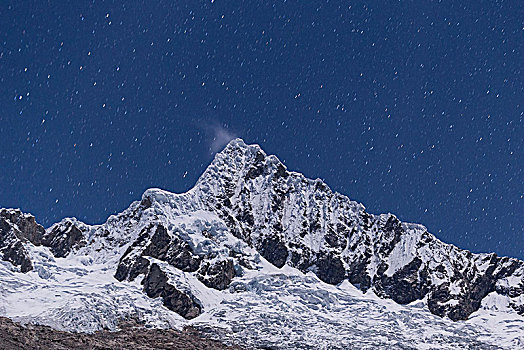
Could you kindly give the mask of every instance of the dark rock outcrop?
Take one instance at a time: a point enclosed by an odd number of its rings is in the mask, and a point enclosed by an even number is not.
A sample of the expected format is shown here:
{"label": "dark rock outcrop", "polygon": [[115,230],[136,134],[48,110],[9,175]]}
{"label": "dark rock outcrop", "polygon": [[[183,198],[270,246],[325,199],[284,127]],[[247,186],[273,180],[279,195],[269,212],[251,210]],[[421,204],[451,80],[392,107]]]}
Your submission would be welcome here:
{"label": "dark rock outcrop", "polygon": [[223,290],[227,288],[235,275],[234,264],[232,259],[226,259],[221,261],[215,262],[207,262],[203,263],[199,271],[197,276],[201,282],[205,284],[207,287],[212,288],[219,290]]}
{"label": "dark rock outcrop", "polygon": [[142,256],[131,258],[127,256],[121,259],[118,266],[114,277],[120,281],[129,280],[127,281],[132,281],[136,278],[141,274],[145,274],[147,272],[149,265],[149,261]]}
{"label": "dark rock outcrop", "polygon": [[162,224],[157,226],[150,226],[143,229],[138,238],[127,250],[123,255],[120,260],[115,276],[116,280],[134,280],[137,276],[146,272],[150,263],[144,257],[152,257],[167,262],[171,265],[185,272],[194,272],[200,267],[201,257],[195,255],[190,245],[178,236],[171,236]]}
{"label": "dark rock outcrop", "polygon": [[340,258],[336,256],[330,255],[328,254],[319,258],[316,263],[316,274],[320,280],[330,284],[337,284],[343,281],[346,277],[346,271]]}
{"label": "dark rock outcrop", "polygon": [[[482,264],[487,266],[483,272],[478,271],[474,265],[468,266],[464,271],[453,276],[452,283],[461,290],[459,294],[451,293],[450,283],[444,283],[430,290],[428,296],[428,307],[432,313],[442,316],[446,316],[453,320],[465,320],[480,307],[482,300],[490,293],[496,291],[500,294],[510,297],[515,297],[522,294],[522,289],[517,286],[513,286],[507,289],[501,286],[497,287],[497,282],[502,279],[509,277],[519,268],[523,267],[523,262],[518,260],[505,257],[501,258],[494,253],[483,256],[479,259]],[[519,314],[524,315],[522,306],[517,305],[510,302],[510,306],[516,310]]]}
{"label": "dark rock outcrop", "polygon": [[427,292],[427,285],[429,282],[420,278],[419,274],[419,270],[422,263],[421,259],[417,257],[392,275],[391,277],[382,272],[379,277],[374,280],[375,289],[380,296],[393,299],[396,302],[400,304],[406,304],[423,298],[423,297]]}
{"label": "dark rock outcrop", "polygon": [[161,297],[165,306],[169,309],[177,313],[187,319],[191,319],[197,317],[201,312],[201,305],[195,300],[191,294],[187,294],[179,290],[172,285],[168,283],[168,277],[160,268],[157,264],[152,264],[148,272],[143,281],[144,290],[148,296],[152,298]]}
{"label": "dark rock outcrop", "polygon": [[3,261],[7,261],[11,263],[15,266],[19,267],[21,272],[27,272],[33,269],[33,266],[30,258],[26,250],[20,240],[13,235],[9,235],[4,231],[6,227],[4,223],[0,221],[0,244],[2,248],[0,248],[0,255]]}
{"label": "dark rock outcrop", "polygon": [[264,258],[274,265],[279,268],[283,267],[287,260],[288,256],[288,249],[281,239],[274,237],[270,237],[263,240],[258,250]]}
{"label": "dark rock outcrop", "polygon": [[68,255],[73,248],[79,248],[86,245],[86,242],[82,231],[71,221],[65,221],[63,224],[55,225],[43,235],[41,242],[42,245],[49,247],[55,257],[64,257]]}
{"label": "dark rock outcrop", "polygon": [[27,272],[33,269],[33,266],[30,257],[22,242],[30,242],[37,245],[41,243],[42,236],[45,232],[44,228],[40,225],[36,223],[35,218],[31,215],[22,213],[19,209],[0,209],[0,258],[5,261],[8,261],[19,268],[21,272]]}
{"label": "dark rock outcrop", "polygon": [[29,242],[37,246],[41,245],[49,247],[54,256],[59,257],[64,257],[71,252],[72,248],[78,248],[86,244],[82,231],[76,226],[74,222],[67,220],[63,223],[55,225],[52,229],[46,231],[43,226],[39,225],[35,220],[34,216],[23,213],[17,209],[2,209],[0,212],[0,254],[3,260],[10,261],[13,265],[18,266],[23,273],[32,270],[32,264],[29,256],[23,245],[23,242]]}

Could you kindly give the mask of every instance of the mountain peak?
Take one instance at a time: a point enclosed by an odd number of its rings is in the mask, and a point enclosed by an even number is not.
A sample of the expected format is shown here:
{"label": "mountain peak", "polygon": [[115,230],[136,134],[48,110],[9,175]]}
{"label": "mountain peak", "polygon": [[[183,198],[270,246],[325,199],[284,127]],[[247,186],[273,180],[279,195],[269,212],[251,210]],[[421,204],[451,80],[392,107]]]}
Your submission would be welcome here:
{"label": "mountain peak", "polygon": [[232,140],[226,145],[222,151],[217,154],[223,157],[227,157],[233,155],[244,154],[247,156],[255,156],[262,157],[260,156],[267,157],[276,158],[276,156],[272,155],[267,156],[265,152],[259,144],[248,144],[242,138],[237,138]]}
{"label": "mountain peak", "polygon": [[[506,279],[522,268],[522,262],[497,259],[491,261],[487,270],[471,253],[440,241],[428,232],[424,226],[403,223],[392,214],[374,215],[366,212],[364,206],[334,192],[321,179],[311,180],[299,173],[289,172],[276,156],[268,155],[257,145],[248,145],[241,139],[234,139],[215,158],[200,178],[192,191],[201,207],[213,211],[226,222],[233,235],[255,248],[267,261],[279,268],[287,264],[302,271],[314,271],[322,281],[335,285],[346,279],[364,291],[371,289],[378,295],[405,304],[427,297],[431,312],[457,320],[466,318],[480,307],[482,299],[495,290],[507,296],[509,292],[501,287]],[[477,274],[463,274],[463,264],[469,264]],[[521,302],[512,302],[513,310],[519,310]]]}
{"label": "mountain peak", "polygon": [[[213,318],[218,310],[217,300],[237,298],[239,305],[259,290],[265,270],[285,277],[291,269],[307,279],[307,274],[313,274],[321,281],[334,286],[317,285],[300,293],[315,305],[315,288],[333,292],[338,286],[347,285],[399,304],[423,303],[429,312],[455,320],[467,319],[484,308],[507,314],[524,315],[524,262],[494,255],[476,255],[440,241],[420,225],[403,223],[393,214],[372,215],[363,206],[332,190],[320,179],[311,180],[299,173],[290,171],[273,155],[268,155],[257,145],[248,145],[241,139],[234,139],[218,153],[191,190],[178,194],[155,188],[147,189],[141,198],[122,213],[111,216],[103,225],[87,226],[76,220],[67,219],[45,230],[34,222],[34,218],[15,210],[0,210],[0,258],[19,269],[13,272],[0,263],[0,277],[6,281],[24,280],[0,291],[0,301],[8,290],[20,290],[26,283],[26,278],[15,274],[34,271],[35,295],[40,295],[38,288],[46,291],[54,275],[81,272],[77,275],[58,279],[73,281],[70,289],[85,284],[84,275],[92,284],[91,272],[99,265],[102,283],[96,286],[101,305],[110,309],[111,320],[125,312],[129,306],[120,306],[120,300],[143,300],[143,306],[155,302],[155,306],[136,310],[141,315],[155,309],[155,323],[169,310],[188,320],[205,313]],[[83,309],[61,308],[59,315],[50,309],[47,319],[63,318],[63,323],[75,330],[85,328],[83,318],[71,323],[71,315],[83,314],[96,320],[100,318],[89,304]],[[58,282],[48,302],[56,302],[52,295],[71,296],[62,292],[63,285]],[[100,321],[93,321],[90,330],[100,329]],[[134,298],[122,297],[119,291],[131,292]],[[332,309],[323,307],[321,312],[332,313]],[[327,302],[324,291],[317,295]],[[70,305],[77,305],[74,299],[69,299]],[[12,305],[3,310],[15,310]],[[295,286],[285,293],[296,291]],[[28,300],[40,300],[32,296]]]}
{"label": "mountain peak", "polygon": [[235,138],[228,142],[225,148],[247,148],[248,146],[243,139],[239,138]]}
{"label": "mountain peak", "polygon": [[267,174],[278,168],[280,172],[285,172],[287,168],[273,155],[267,156],[266,154],[258,144],[246,144],[242,139],[239,138],[231,140],[221,152],[217,153],[211,163],[201,176],[197,182],[196,187],[207,187],[217,185],[217,182],[221,182],[225,179],[232,179],[243,182],[249,177]]}

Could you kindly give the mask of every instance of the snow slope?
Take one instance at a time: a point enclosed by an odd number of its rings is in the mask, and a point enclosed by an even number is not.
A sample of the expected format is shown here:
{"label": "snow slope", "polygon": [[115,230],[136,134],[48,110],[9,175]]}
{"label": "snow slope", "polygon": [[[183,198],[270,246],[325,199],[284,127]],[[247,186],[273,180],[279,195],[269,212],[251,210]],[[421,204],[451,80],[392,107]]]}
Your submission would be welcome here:
{"label": "snow slope", "polygon": [[112,216],[102,225],[90,226],[73,219],[65,219],[45,230],[29,215],[10,209],[0,211],[0,267],[0,315],[19,321],[48,325],[61,330],[84,332],[117,328],[119,320],[134,317],[151,327],[181,327],[190,323],[212,336],[251,346],[267,346],[286,349],[303,348],[374,348],[378,347],[427,349],[440,348],[518,348],[524,346],[524,263],[516,259],[500,258],[493,254],[473,254],[437,240],[422,225],[402,223],[391,214],[375,215],[367,213],[362,205],[332,191],[320,180],[311,180],[286,169],[275,156],[268,156],[257,146],[234,140],[219,154],[190,191],[179,195],[152,188],[122,213]]}

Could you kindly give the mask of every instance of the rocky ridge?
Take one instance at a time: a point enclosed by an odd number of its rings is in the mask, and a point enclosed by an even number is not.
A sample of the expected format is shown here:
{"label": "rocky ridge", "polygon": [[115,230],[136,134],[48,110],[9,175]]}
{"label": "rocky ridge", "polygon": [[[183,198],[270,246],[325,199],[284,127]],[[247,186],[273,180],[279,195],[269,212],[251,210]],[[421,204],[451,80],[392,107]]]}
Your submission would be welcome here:
{"label": "rocky ridge", "polygon": [[[499,257],[494,254],[474,254],[438,240],[421,225],[402,223],[392,214],[373,215],[366,212],[362,205],[332,191],[319,179],[311,180],[298,173],[289,172],[275,156],[267,156],[257,145],[249,146],[240,140],[235,140],[219,153],[191,191],[181,196],[158,190],[150,190],[143,194],[142,205],[150,205],[166,217],[165,207],[175,210],[176,214],[190,213],[196,209],[216,213],[233,235],[253,248],[272,264],[279,268],[287,264],[304,272],[312,271],[325,283],[337,284],[346,279],[364,291],[371,289],[379,296],[404,304],[425,298],[432,313],[456,320],[465,319],[480,307],[482,299],[492,292],[508,297],[511,307],[523,315],[522,293],[524,284],[524,263],[516,259]],[[144,256],[158,258],[183,271],[195,272],[200,280],[210,288],[223,289],[229,285],[235,273],[249,267],[248,257],[243,257],[230,247],[222,247],[228,251],[199,252],[181,234],[170,237],[163,226],[157,226],[154,233],[141,234],[121,260],[116,275],[118,280],[131,279],[146,271],[148,263]],[[128,267],[131,271],[127,275],[120,273]],[[148,239],[143,249],[137,247]]]}
{"label": "rocky ridge", "polygon": [[374,215],[366,212],[364,206],[330,189],[323,181],[307,179],[299,173],[291,172],[274,156],[268,156],[256,145],[247,145],[239,139],[231,141],[216,157],[200,178],[194,188],[181,195],[157,189],[146,190],[140,201],[132,203],[123,213],[112,216],[102,225],[90,226],[73,219],[65,219],[45,230],[31,216],[12,209],[1,209],[0,214],[0,258],[12,264],[14,270],[29,274],[36,264],[40,278],[49,264],[42,260],[41,246],[50,251],[46,261],[58,259],[83,259],[82,264],[90,265],[103,264],[117,282],[138,285],[149,298],[161,298],[164,306],[186,319],[193,319],[213,308],[221,291],[236,292],[241,286],[235,280],[259,271],[267,261],[276,268],[291,267],[305,273],[313,273],[323,282],[334,285],[347,281],[361,290],[405,305],[422,300],[431,313],[454,320],[465,320],[489,300],[496,300],[499,306],[524,316],[524,262],[491,254],[474,254],[440,241],[421,225],[400,222],[393,214]]}

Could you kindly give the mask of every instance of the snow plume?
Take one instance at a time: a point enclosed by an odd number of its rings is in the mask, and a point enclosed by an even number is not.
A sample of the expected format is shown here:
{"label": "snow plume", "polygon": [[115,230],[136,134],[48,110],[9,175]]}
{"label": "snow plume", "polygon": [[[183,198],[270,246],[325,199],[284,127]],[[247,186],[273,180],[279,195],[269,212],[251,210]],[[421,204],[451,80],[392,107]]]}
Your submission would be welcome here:
{"label": "snow plume", "polygon": [[219,151],[230,141],[238,137],[236,134],[227,128],[227,125],[224,125],[217,122],[210,123],[206,123],[201,125],[201,127],[206,133],[210,139],[210,150],[213,154]]}

